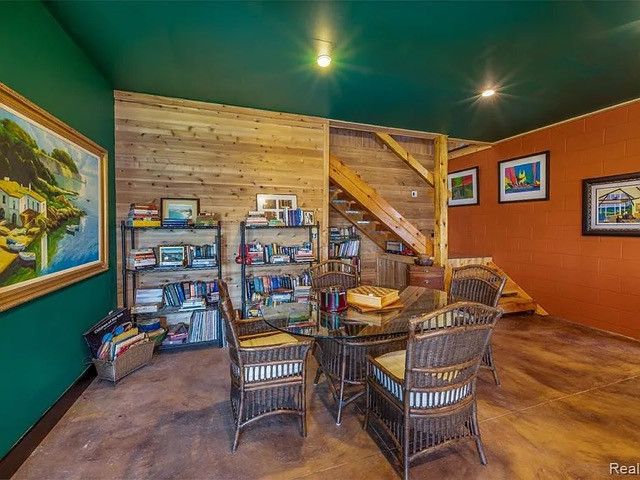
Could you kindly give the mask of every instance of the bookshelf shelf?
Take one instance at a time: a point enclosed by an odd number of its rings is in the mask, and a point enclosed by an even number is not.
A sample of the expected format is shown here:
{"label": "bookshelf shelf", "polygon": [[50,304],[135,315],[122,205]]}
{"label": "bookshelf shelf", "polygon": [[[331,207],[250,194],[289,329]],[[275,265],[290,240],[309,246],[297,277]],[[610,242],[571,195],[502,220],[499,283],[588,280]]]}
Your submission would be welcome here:
{"label": "bookshelf shelf", "polygon": [[[153,278],[153,274],[161,274],[170,272],[201,273],[197,279],[201,279],[203,274],[213,277],[206,281],[218,280],[222,279],[221,256],[221,235],[222,229],[219,221],[216,225],[179,227],[173,226],[145,227],[132,227],[121,221],[122,303],[125,308],[129,306],[129,300],[135,298],[135,293],[139,283],[139,276],[144,274],[144,282],[148,284]],[[208,241],[215,244],[215,252],[218,262],[216,266],[181,266],[171,267],[155,266],[141,267],[136,269],[127,267],[127,260],[130,250],[136,249],[141,239],[139,237],[150,231],[160,231],[164,233],[162,238],[163,242],[171,240],[172,231],[180,231],[207,232]],[[220,316],[218,303],[212,303],[203,309],[183,310],[178,306],[165,306],[154,312],[132,314],[132,319],[163,316],[167,317],[178,314],[183,316],[193,314],[193,312],[206,312],[214,311],[218,313],[213,327],[217,338],[212,340],[189,342],[173,345],[162,345],[158,346],[158,351],[173,351],[181,349],[198,348],[210,346],[222,346],[223,342],[222,324]],[[167,284],[158,279],[158,288],[165,288]],[[202,243],[202,237],[194,237],[194,244]],[[185,243],[185,236],[181,234],[178,243]],[[190,281],[183,278],[182,282]],[[148,238],[145,243],[149,243]],[[154,236],[149,238],[158,238]]]}
{"label": "bookshelf shelf", "polygon": [[349,261],[355,268],[359,279],[361,272],[360,252],[361,242],[361,236],[354,231],[354,227],[331,227],[329,241],[329,259]]}
{"label": "bookshelf shelf", "polygon": [[[248,225],[242,221],[240,227],[241,233],[240,257],[241,261],[241,281],[242,313],[243,317],[248,317],[249,301],[249,290],[247,285],[248,271],[255,269],[263,270],[297,267],[309,267],[318,261],[318,256],[320,249],[319,239],[320,231],[319,224],[307,225],[270,226],[266,225]],[[312,246],[315,255],[313,259],[295,262],[271,263],[247,264],[247,232],[250,231],[257,233],[256,231],[268,232],[269,231],[281,231],[279,230],[300,231],[307,230],[307,240]],[[278,290],[264,295],[263,299],[279,295],[291,295],[293,301],[295,301],[295,291],[287,288],[285,293],[282,288]]]}

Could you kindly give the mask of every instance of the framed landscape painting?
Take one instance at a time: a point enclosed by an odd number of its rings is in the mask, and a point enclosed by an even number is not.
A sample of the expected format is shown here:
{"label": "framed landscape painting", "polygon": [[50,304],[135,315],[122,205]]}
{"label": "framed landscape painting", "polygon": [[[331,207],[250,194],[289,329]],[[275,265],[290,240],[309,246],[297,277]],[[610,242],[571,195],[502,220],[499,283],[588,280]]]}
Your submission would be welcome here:
{"label": "framed landscape painting", "polygon": [[448,205],[452,206],[475,205],[479,205],[479,198],[478,181],[479,171],[477,166],[469,169],[448,173],[448,187],[451,194]]}
{"label": "framed landscape painting", "polygon": [[546,151],[502,161],[498,163],[498,189],[499,187],[498,199],[499,203],[530,201],[548,200],[549,196],[549,152]]}
{"label": "framed landscape painting", "polygon": [[7,309],[101,272],[108,269],[107,220],[107,156],[105,150],[4,85],[0,83],[0,312]]}
{"label": "framed landscape painting", "polygon": [[583,180],[583,235],[620,236],[640,236],[640,172],[635,173],[587,179]]}

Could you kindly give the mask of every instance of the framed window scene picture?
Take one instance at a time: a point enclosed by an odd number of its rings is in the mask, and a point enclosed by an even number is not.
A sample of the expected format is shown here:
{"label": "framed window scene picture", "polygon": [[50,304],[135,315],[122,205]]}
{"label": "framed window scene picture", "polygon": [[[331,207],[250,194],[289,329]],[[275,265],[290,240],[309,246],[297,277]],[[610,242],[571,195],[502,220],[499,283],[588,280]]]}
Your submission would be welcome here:
{"label": "framed window scene picture", "polygon": [[640,236],[640,172],[635,173],[593,178],[583,180],[583,235],[618,236]]}
{"label": "framed window scene picture", "polygon": [[454,206],[479,205],[479,196],[478,183],[479,171],[478,167],[473,167],[468,169],[452,172],[448,174],[448,187],[451,194],[448,205],[452,207]]}
{"label": "framed window scene picture", "polygon": [[282,219],[285,211],[291,210],[297,208],[297,196],[294,194],[257,194],[257,211],[264,214],[265,218],[268,220]]}
{"label": "framed window scene picture", "polygon": [[549,151],[545,151],[537,153],[502,161],[498,163],[498,186],[499,190],[498,195],[498,202],[502,203],[515,202],[549,200],[549,163],[550,155]]}

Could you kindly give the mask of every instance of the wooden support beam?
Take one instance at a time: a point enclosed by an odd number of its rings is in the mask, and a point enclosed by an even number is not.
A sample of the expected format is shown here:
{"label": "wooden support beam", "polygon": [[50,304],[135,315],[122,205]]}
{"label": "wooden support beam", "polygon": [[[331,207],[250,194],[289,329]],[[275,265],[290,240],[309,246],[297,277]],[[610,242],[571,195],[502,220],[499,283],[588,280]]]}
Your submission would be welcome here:
{"label": "wooden support beam", "polygon": [[490,144],[480,144],[478,145],[471,145],[449,151],[448,156],[449,160],[456,158],[487,149],[493,146]]}
{"label": "wooden support beam", "polygon": [[445,267],[445,273],[448,268],[448,206],[449,194],[447,177],[448,175],[448,162],[447,139],[447,135],[440,135],[434,139],[434,201],[435,205],[434,254],[434,260],[436,264]]}
{"label": "wooden support beam", "polygon": [[401,159],[411,168],[427,182],[430,186],[434,187],[434,177],[433,173],[426,169],[416,158],[401,145],[388,133],[376,131],[375,135],[397,155]]}

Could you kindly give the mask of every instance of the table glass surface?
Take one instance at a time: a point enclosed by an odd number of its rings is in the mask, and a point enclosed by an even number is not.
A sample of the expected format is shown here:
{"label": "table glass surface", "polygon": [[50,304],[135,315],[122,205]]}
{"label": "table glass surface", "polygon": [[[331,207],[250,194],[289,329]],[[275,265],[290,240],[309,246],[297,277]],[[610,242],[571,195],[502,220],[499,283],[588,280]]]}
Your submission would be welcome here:
{"label": "table glass surface", "polygon": [[449,303],[447,292],[419,287],[408,286],[399,294],[403,307],[394,310],[379,312],[362,313],[351,306],[341,313],[327,313],[320,310],[318,302],[314,300],[304,303],[286,303],[278,305],[263,307],[261,311],[262,317],[267,324],[281,331],[297,335],[318,338],[360,338],[392,333],[407,333],[409,329],[409,320],[413,317],[434,311],[445,306]]}

